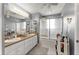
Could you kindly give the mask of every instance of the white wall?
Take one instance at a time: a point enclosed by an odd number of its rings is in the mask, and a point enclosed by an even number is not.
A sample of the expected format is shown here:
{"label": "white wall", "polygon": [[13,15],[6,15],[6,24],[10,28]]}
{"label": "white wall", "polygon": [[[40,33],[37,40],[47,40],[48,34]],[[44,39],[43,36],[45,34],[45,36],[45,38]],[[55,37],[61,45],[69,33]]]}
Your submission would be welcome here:
{"label": "white wall", "polygon": [[[64,17],[63,21],[64,19],[64,28],[63,31],[65,36],[67,31],[68,30],[68,35],[70,39],[69,42],[70,40],[70,53],[73,54],[74,52],[74,42],[75,38],[74,40],[75,36],[74,32],[75,28],[75,16],[73,15],[71,15]],[[70,24],[66,24],[68,23],[66,21],[68,17],[71,17],[72,19],[71,23]],[[68,25],[68,29],[67,28]]]}
{"label": "white wall", "polygon": [[75,42],[74,40],[75,44],[75,52],[74,50],[75,54],[74,52],[75,55],[79,55],[79,3],[76,3],[75,6],[75,22],[76,20],[75,25],[76,23],[75,28]]}
{"label": "white wall", "polygon": [[[70,54],[74,54],[74,42],[75,38],[74,40],[75,36],[74,34],[75,30],[74,32],[75,25],[75,21],[74,8],[74,4],[72,3],[68,3],[64,6],[63,13],[63,22],[64,20],[63,29],[63,35],[66,35],[67,29],[67,25],[68,27],[68,35],[70,39],[69,42],[70,40]],[[72,18],[72,20],[70,24],[67,23],[67,18]]]}
{"label": "white wall", "polygon": [[0,54],[2,54],[2,4],[0,4]]}
{"label": "white wall", "polygon": [[40,30],[40,14],[38,13],[34,13],[36,14],[32,14],[32,20],[35,20],[37,23],[37,27],[36,25],[38,34],[37,36],[38,42],[39,44],[39,40],[40,36],[39,38],[40,34],[39,36]]}
{"label": "white wall", "polygon": [[0,55],[3,55],[4,53],[4,35],[3,37],[4,33],[4,28],[5,30],[4,21],[4,6],[2,5],[5,5],[0,3]]}

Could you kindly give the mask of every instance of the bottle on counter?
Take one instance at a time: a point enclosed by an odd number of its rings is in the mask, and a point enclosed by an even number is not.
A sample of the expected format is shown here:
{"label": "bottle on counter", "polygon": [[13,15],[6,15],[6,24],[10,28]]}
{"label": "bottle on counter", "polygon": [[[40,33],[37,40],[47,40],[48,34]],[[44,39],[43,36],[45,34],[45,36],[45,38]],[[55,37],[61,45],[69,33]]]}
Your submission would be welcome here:
{"label": "bottle on counter", "polygon": [[63,36],[61,40],[61,42],[65,42],[64,41],[65,36]]}

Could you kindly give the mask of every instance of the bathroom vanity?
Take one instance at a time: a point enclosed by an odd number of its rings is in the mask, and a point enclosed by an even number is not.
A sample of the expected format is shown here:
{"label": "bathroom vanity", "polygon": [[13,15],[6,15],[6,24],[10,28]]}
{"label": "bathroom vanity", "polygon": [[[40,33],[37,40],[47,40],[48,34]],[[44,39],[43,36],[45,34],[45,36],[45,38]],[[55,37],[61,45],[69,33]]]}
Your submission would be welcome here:
{"label": "bathroom vanity", "polygon": [[[37,21],[36,20],[32,20],[32,16],[31,18],[32,15],[27,12],[23,11],[25,10],[19,7],[15,4],[5,4],[4,7],[5,15],[4,20],[5,18],[5,22],[3,23],[5,23],[4,36],[4,43],[5,47],[4,51],[5,55],[24,55],[28,53],[31,49],[37,45],[38,39],[37,38],[38,34],[36,33],[38,33],[37,28]],[[20,10],[20,12],[18,12],[12,9],[13,7],[17,9],[18,10]],[[19,13],[21,12],[25,13],[23,14]]]}
{"label": "bathroom vanity", "polygon": [[35,33],[30,33],[32,34],[28,34],[26,37],[22,37],[16,38],[5,40],[5,55],[24,55],[28,53],[31,49],[37,45],[37,34]]}

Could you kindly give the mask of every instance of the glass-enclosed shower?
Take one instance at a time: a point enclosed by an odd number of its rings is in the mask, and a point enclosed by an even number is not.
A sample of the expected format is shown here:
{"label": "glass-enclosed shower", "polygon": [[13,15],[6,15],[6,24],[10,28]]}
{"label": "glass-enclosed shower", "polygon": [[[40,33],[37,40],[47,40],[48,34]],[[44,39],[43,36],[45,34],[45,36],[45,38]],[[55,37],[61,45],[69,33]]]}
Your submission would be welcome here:
{"label": "glass-enclosed shower", "polygon": [[63,30],[63,22],[62,17],[58,17],[58,18],[52,16],[51,18],[47,18],[47,17],[45,18],[41,18],[40,21],[40,44],[43,46],[41,47],[48,48],[48,50],[47,54],[51,55],[50,54],[56,55],[57,53],[56,54],[56,49],[55,45],[58,43],[56,43],[57,37],[56,36],[57,34],[61,34],[62,36]]}
{"label": "glass-enclosed shower", "polygon": [[63,30],[62,24],[63,26],[62,19],[63,18],[43,18],[41,19],[40,20],[40,38],[47,38],[49,40],[56,39],[56,34],[59,34],[57,33],[62,34]]}

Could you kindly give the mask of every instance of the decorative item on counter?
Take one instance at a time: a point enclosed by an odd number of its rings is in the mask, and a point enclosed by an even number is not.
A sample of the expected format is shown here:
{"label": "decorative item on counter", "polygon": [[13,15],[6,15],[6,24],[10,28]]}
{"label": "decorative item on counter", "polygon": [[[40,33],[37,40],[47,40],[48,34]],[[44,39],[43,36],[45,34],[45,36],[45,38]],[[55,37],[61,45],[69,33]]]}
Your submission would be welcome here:
{"label": "decorative item on counter", "polygon": [[58,33],[56,36],[57,38],[56,43],[56,47],[58,44],[58,38],[62,36]]}
{"label": "decorative item on counter", "polygon": [[69,43],[68,38],[66,35],[64,39],[66,43]]}
{"label": "decorative item on counter", "polygon": [[65,53],[64,52],[64,45],[65,44],[61,43],[61,52]]}
{"label": "decorative item on counter", "polygon": [[58,46],[58,40],[60,39],[61,35],[62,34],[57,33],[56,38],[57,36],[56,44],[55,45],[56,53],[58,56],[57,44]]}
{"label": "decorative item on counter", "polygon": [[65,36],[63,36],[61,40],[61,42],[65,42],[64,41]]}
{"label": "decorative item on counter", "polygon": [[56,35],[57,39],[60,35],[61,36],[59,33]]}

